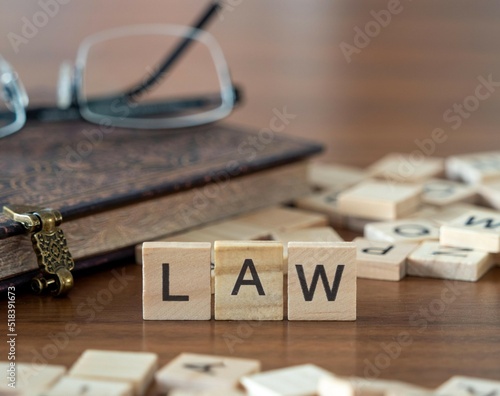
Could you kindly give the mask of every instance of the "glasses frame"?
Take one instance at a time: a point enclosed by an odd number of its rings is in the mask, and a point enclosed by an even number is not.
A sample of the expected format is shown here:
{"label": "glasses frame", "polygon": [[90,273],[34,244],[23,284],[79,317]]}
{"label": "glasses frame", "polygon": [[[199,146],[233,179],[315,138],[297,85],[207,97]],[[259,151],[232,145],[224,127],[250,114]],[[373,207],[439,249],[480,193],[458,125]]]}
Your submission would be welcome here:
{"label": "glasses frame", "polygon": [[[0,128],[0,139],[21,130],[27,120],[48,121],[67,121],[83,119],[93,123],[100,123],[104,121],[108,124],[119,127],[151,129],[166,129],[187,127],[211,123],[226,117],[241,100],[241,89],[232,83],[230,73],[221,48],[213,36],[203,29],[221,7],[218,1],[213,1],[192,26],[185,26],[165,24],[137,25],[112,29],[92,35],[83,40],[77,52],[76,62],[72,68],[73,75],[68,86],[70,97],[60,103],[68,102],[67,106],[28,108],[28,97],[23,85],[10,65],[0,56],[0,85],[6,98],[6,105],[11,108],[16,117],[13,123]],[[148,89],[164,76],[167,71],[177,62],[192,43],[197,41],[207,46],[211,53],[218,73],[222,103],[216,108],[201,113],[187,116],[169,117],[169,119],[150,119],[124,118],[94,113],[89,108],[90,101],[85,99],[82,87],[86,60],[90,48],[98,42],[130,35],[148,34],[166,34],[184,38],[165,58],[153,75],[146,80],[121,95],[105,99],[112,100],[135,97]],[[212,102],[214,97],[201,97],[164,104],[168,110],[198,106]],[[158,102],[152,105],[158,108]]]}
{"label": "glasses frame", "polygon": [[[74,85],[77,103],[83,118],[94,123],[100,123],[104,119],[112,125],[122,127],[155,129],[168,128],[182,128],[210,123],[222,119],[231,113],[235,102],[235,94],[229,70],[221,48],[213,36],[206,31],[195,28],[177,25],[169,25],[155,24],[153,25],[137,25],[113,29],[98,33],[88,37],[83,41],[78,51],[74,72]],[[159,119],[147,119],[97,114],[91,110],[84,91],[85,68],[91,48],[96,44],[116,39],[136,36],[150,36],[148,35],[179,37],[183,43],[187,40],[201,43],[206,46],[212,56],[219,81],[221,103],[219,107],[197,114]],[[128,96],[137,95],[146,90],[146,87],[141,89],[133,89],[124,95]],[[110,100],[120,100],[122,96]]]}

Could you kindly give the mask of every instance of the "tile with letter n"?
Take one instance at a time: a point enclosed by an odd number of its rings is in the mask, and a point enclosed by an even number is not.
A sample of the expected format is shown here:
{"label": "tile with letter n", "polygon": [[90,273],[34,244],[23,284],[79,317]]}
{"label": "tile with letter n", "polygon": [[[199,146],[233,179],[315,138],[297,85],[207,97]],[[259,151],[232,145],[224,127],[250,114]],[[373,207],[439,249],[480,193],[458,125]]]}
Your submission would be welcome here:
{"label": "tile with letter n", "polygon": [[125,382],[111,381],[106,381],[86,379],[70,377],[64,377],[44,395],[49,396],[83,396],[87,395],[98,396],[133,396],[133,389],[131,384]]}
{"label": "tile with letter n", "polygon": [[259,360],[197,354],[183,353],[161,368],[155,375],[157,386],[160,391],[166,392],[170,395],[170,390],[199,391],[207,392],[214,390],[219,390],[221,395],[229,394],[229,390],[235,390],[239,383],[241,377],[259,372],[261,364]]}
{"label": "tile with letter n", "polygon": [[414,251],[408,256],[407,271],[408,275],[466,281],[478,281],[493,265],[493,260],[492,255],[486,252],[463,247],[454,247],[442,246],[437,242],[428,241],[423,243]]}
{"label": "tile with letter n", "polygon": [[215,320],[283,320],[283,246],[281,242],[269,241],[216,241],[214,245],[215,279]]}
{"label": "tile with letter n", "polygon": [[211,256],[211,244],[207,242],[146,242],[143,246],[143,319],[148,320],[211,320],[211,276],[210,272]]}
{"label": "tile with letter n", "polygon": [[455,376],[450,379],[439,387],[435,392],[436,396],[500,396],[500,381],[477,378],[461,376]]}
{"label": "tile with letter n", "polygon": [[289,242],[288,247],[288,320],[316,320],[345,321],[356,320],[356,245],[351,242]]}
{"label": "tile with letter n", "polygon": [[152,382],[154,374],[157,368],[158,361],[158,357],[155,353],[115,351],[95,350],[86,350],[73,365],[70,370],[68,375],[77,378],[108,381],[117,381],[131,384],[133,390],[133,394],[137,396],[145,394],[149,386]]}
{"label": "tile with letter n", "polygon": [[370,223],[365,226],[364,233],[364,238],[375,241],[383,241],[393,243],[405,243],[410,242],[414,243],[429,240],[439,240],[439,228],[433,221],[422,219],[405,219],[389,222],[382,222]]}
{"label": "tile with letter n", "polygon": [[242,378],[241,382],[247,391],[249,396],[263,396],[267,395],[271,396],[313,396],[317,394],[318,383],[322,377],[330,374],[329,372],[313,364],[302,365],[269,371],[248,376]]}
{"label": "tile with letter n", "polygon": [[500,252],[500,213],[492,210],[473,210],[467,212],[442,226],[441,231],[440,243],[447,246],[462,247],[466,247],[486,251],[492,253],[496,253]]}
{"label": "tile with letter n", "polygon": [[406,275],[407,257],[418,245],[417,243],[396,243],[371,241],[364,238],[358,237],[353,240],[357,247],[357,277],[362,278],[384,280],[395,281],[399,281]]}
{"label": "tile with letter n", "polygon": [[380,181],[366,181],[340,193],[337,198],[338,206],[340,213],[351,216],[377,220],[392,220],[401,218],[416,211],[421,202],[421,195],[422,189],[421,185],[402,184]]}

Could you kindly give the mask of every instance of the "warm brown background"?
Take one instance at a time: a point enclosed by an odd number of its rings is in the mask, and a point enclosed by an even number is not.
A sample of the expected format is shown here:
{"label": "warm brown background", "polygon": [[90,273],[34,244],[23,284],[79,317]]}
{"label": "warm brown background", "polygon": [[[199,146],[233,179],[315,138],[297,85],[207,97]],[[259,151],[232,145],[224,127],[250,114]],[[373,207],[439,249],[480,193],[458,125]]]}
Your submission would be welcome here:
{"label": "warm brown background", "polygon": [[[354,29],[374,20],[369,11],[387,9],[387,1],[309,1],[225,0],[235,8],[227,8],[210,28],[224,49],[235,80],[245,87],[246,104],[231,116],[231,120],[258,128],[266,127],[272,116],[272,109],[285,107],[298,116],[285,132],[325,142],[327,149],[323,159],[365,166],[390,151],[410,152],[417,149],[414,139],[429,139],[434,128],[443,128],[449,139],[437,146],[436,154],[443,156],[475,150],[499,149],[500,93],[496,91],[455,131],[443,119],[443,113],[455,103],[461,103],[477,87],[479,75],[500,81],[500,3],[493,1],[402,1],[403,8],[369,45],[347,63],[339,47],[343,41],[353,45]],[[70,365],[85,348],[96,348],[156,351],[163,364],[182,351],[231,355],[224,339],[229,333],[243,341],[235,346],[234,355],[262,359],[264,369],[311,362],[342,375],[364,375],[368,362],[384,364],[382,344],[391,342],[402,332],[408,332],[413,340],[378,376],[435,386],[455,374],[469,375],[500,379],[500,269],[494,270],[477,283],[461,283],[458,298],[446,306],[443,314],[431,317],[426,328],[410,323],[411,316],[434,306],[447,286],[443,281],[412,278],[396,283],[359,280],[358,321],[354,323],[264,323],[252,330],[244,323],[220,322],[142,322],[141,317],[141,268],[129,266],[124,269],[135,278],[110,301],[104,301],[105,291],[113,273],[108,270],[79,280],[69,299],[59,300],[26,296],[18,299],[18,360],[30,360],[40,354],[49,362]],[[15,55],[7,39],[8,32],[20,33],[24,17],[31,18],[40,9],[37,2],[16,2],[2,0],[0,4],[0,51],[16,68],[35,101],[53,101],[59,62],[74,57],[78,43],[88,34],[115,26],[154,22],[189,23],[206,1],[71,1]],[[70,336],[67,344],[61,335],[67,321],[75,322],[79,334]],[[55,350],[50,345],[57,333],[61,346]],[[97,297],[102,300],[94,309],[89,307]]]}

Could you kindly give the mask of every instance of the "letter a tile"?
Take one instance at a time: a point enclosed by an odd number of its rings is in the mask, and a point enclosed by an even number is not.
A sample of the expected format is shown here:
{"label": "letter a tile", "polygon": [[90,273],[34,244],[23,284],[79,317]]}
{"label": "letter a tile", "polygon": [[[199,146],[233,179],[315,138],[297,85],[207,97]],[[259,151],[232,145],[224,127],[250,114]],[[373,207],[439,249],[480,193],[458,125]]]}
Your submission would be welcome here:
{"label": "letter a tile", "polygon": [[210,273],[211,253],[211,244],[207,242],[146,242],[143,246],[143,319],[148,320],[211,320],[211,277]]}
{"label": "letter a tile", "polygon": [[343,321],[356,319],[356,244],[349,242],[289,242],[288,247],[289,256],[288,261],[288,320],[320,320]]}
{"label": "letter a tile", "polygon": [[281,242],[263,241],[216,241],[214,245],[215,277],[215,320],[283,320],[283,247]]}

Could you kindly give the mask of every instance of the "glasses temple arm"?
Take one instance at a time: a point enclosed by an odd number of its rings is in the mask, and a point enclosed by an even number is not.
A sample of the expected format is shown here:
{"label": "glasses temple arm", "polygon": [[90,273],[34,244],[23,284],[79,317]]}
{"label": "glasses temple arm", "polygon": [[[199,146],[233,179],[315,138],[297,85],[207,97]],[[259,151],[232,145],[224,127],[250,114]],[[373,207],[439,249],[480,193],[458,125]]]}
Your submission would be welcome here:
{"label": "glasses temple arm", "polygon": [[[193,41],[191,38],[188,37],[183,39],[173,51],[165,57],[159,68],[145,81],[140,83],[139,85],[125,93],[124,96],[130,98],[139,95],[155,84],[157,80],[161,78],[173,65],[188,48]],[[207,9],[197,21],[191,26],[195,29],[201,29],[206,25],[219,9],[220,5],[218,1],[214,1]]]}

